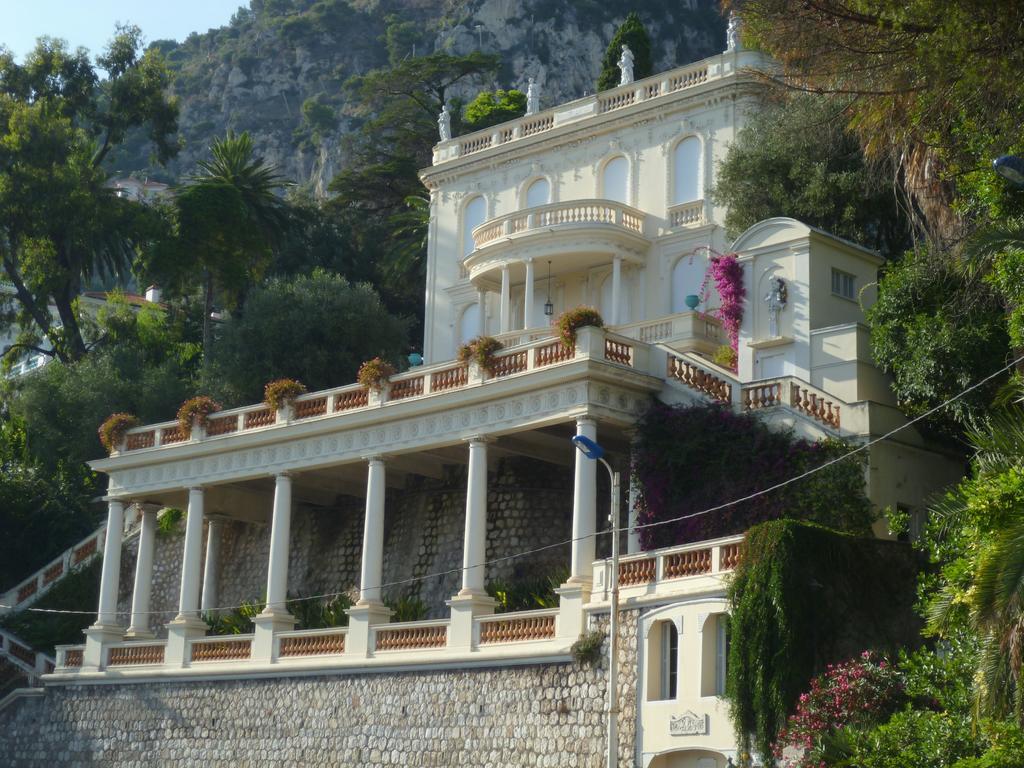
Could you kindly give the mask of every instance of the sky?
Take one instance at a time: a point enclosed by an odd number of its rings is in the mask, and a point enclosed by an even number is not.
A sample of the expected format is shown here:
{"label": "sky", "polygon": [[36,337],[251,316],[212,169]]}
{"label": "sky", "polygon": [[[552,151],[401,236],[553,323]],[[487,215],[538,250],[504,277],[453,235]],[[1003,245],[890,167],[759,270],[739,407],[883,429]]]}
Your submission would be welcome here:
{"label": "sky", "polygon": [[147,42],[162,39],[182,40],[193,31],[203,32],[227,23],[239,6],[248,5],[247,0],[94,0],[0,0],[0,43],[12,51],[19,62],[34,47],[36,38],[43,35],[66,39],[72,47],[85,46],[93,56],[100,53],[113,35],[116,23],[133,23],[141,28]]}

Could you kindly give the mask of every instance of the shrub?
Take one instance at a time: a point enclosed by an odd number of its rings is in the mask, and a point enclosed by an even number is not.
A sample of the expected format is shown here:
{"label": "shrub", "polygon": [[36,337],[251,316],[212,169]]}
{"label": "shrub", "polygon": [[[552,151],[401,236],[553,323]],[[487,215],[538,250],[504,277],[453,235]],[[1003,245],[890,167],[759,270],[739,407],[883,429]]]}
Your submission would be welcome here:
{"label": "shrub", "polygon": [[136,416],[126,413],[114,413],[105,420],[98,429],[99,439],[108,453],[113,453],[119,446],[127,431],[139,425],[139,420]]}
{"label": "shrub", "polygon": [[221,410],[221,405],[210,397],[204,396],[197,396],[185,401],[178,410],[177,417],[178,423],[183,435],[187,437],[191,436],[193,423],[197,423],[205,429],[210,414]]}
{"label": "shrub", "polygon": [[495,365],[495,354],[503,348],[503,344],[492,336],[479,336],[459,347],[457,356],[459,361],[465,363],[475,361],[480,368],[493,376]]}
{"label": "shrub", "polygon": [[380,393],[389,378],[396,373],[395,367],[378,356],[371,360],[364,362],[360,367],[358,371],[357,378],[358,383],[367,388]]}
{"label": "shrub", "polygon": [[329,599],[302,599],[287,603],[288,610],[296,618],[298,626],[303,629],[322,629],[349,625],[349,618],[346,612],[353,604],[352,598],[345,594],[341,594]]}
{"label": "shrub", "polygon": [[589,326],[600,328],[604,326],[602,317],[594,307],[581,306],[565,312],[558,318],[557,325],[562,343],[569,348],[575,348],[577,329]]}
{"label": "shrub", "polygon": [[272,410],[277,411],[293,402],[299,396],[307,392],[307,388],[300,382],[294,379],[282,378],[267,382],[264,391],[264,401]]}
{"label": "shrub", "polygon": [[721,345],[715,351],[712,357],[712,362],[725,369],[735,372],[737,369],[737,352],[729,345]]}
{"label": "shrub", "polygon": [[497,601],[496,612],[500,613],[558,607],[559,599],[554,590],[565,582],[569,572],[564,569],[545,578],[538,578],[523,580],[496,580],[488,583],[486,588],[489,595]]}
{"label": "shrub", "polygon": [[210,627],[209,634],[214,635],[233,635],[250,633],[254,630],[253,620],[264,608],[265,603],[254,601],[243,601],[240,606],[230,611],[204,614],[203,619]]}
{"label": "shrub", "polygon": [[424,619],[427,613],[427,606],[420,598],[413,596],[404,596],[397,599],[393,599],[385,600],[385,605],[393,611],[392,621],[397,622],[405,622],[418,621]]}
{"label": "shrub", "polygon": [[185,516],[184,510],[178,508],[165,508],[158,514],[157,525],[157,532],[162,535],[169,535],[174,532],[178,524]]}
{"label": "shrub", "polygon": [[95,612],[86,614],[76,613],[84,607],[94,607],[98,602],[102,557],[95,557],[86,564],[72,570],[34,603],[33,608],[72,611],[68,613],[47,613],[25,609],[6,614],[0,620],[0,625],[36,650],[52,654],[56,645],[82,642],[82,631],[95,621]]}
{"label": "shrub", "polygon": [[591,666],[595,666],[600,661],[602,645],[606,634],[601,630],[596,629],[581,635],[571,648],[571,652],[577,663]]}

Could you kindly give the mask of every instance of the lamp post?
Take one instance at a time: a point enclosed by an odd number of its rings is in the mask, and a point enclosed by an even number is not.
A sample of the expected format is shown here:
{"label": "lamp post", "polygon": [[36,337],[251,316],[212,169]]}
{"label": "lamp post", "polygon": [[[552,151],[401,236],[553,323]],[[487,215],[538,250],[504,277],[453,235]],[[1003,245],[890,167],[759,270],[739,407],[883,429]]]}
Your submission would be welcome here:
{"label": "lamp post", "polygon": [[1004,155],[995,159],[992,164],[994,171],[1015,186],[1024,188],[1024,158],[1013,155]]}
{"label": "lamp post", "polygon": [[607,734],[606,768],[614,768],[618,765],[617,696],[617,652],[618,612],[619,532],[620,476],[603,457],[604,449],[597,443],[584,435],[575,435],[571,439],[577,449],[588,459],[599,461],[608,471],[611,482],[611,499],[609,520],[611,525],[612,545],[612,572],[610,578],[609,654],[608,675]]}

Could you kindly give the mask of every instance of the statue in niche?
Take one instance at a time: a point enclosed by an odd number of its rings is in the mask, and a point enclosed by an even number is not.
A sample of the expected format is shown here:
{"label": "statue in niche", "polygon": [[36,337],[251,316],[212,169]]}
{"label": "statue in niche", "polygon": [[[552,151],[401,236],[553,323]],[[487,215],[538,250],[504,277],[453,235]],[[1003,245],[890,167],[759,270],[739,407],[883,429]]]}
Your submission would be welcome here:
{"label": "statue in niche", "polygon": [[735,11],[730,11],[727,29],[727,51],[737,50],[741,48],[740,35],[740,20]]}
{"label": "statue in niche", "polygon": [[769,337],[776,338],[780,337],[779,328],[779,315],[786,305],[788,300],[788,289],[785,282],[782,278],[774,278],[770,283],[770,291],[765,295],[764,300],[768,304],[769,327]]}
{"label": "statue in niche", "polygon": [[527,105],[526,114],[531,115],[537,113],[539,109],[540,88],[535,82],[534,77],[529,77],[528,81],[527,98]]}
{"label": "statue in niche", "polygon": [[451,116],[447,104],[444,104],[438,119],[438,124],[440,139],[440,141],[448,141],[452,139],[451,128]]}
{"label": "statue in niche", "polygon": [[624,85],[634,82],[634,55],[627,44],[623,44],[621,56],[618,62],[621,74],[619,86]]}

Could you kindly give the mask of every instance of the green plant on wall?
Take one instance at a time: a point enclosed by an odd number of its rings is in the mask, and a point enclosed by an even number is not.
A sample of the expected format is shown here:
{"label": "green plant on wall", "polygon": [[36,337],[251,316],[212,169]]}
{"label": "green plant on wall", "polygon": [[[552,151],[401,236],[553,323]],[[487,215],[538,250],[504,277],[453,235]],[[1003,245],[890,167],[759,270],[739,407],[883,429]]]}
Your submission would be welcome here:
{"label": "green plant on wall", "polygon": [[565,582],[568,576],[568,569],[561,569],[546,577],[521,579],[495,580],[488,583],[486,587],[487,593],[496,600],[495,612],[510,612],[559,607],[559,599],[554,590]]}

